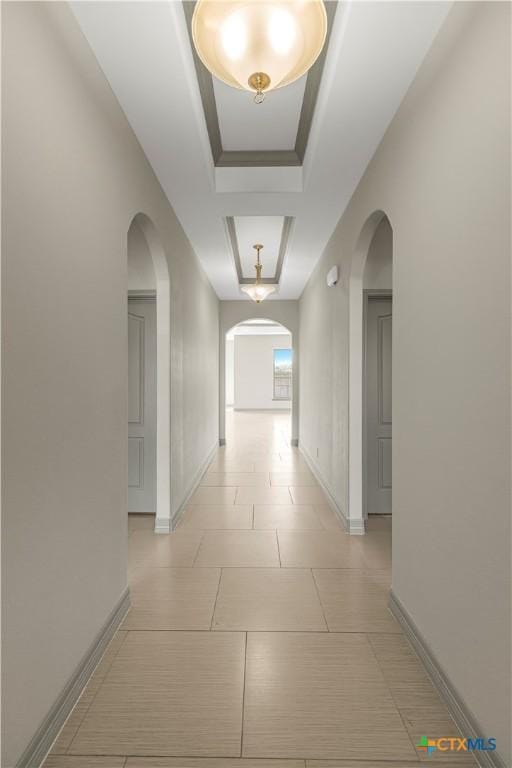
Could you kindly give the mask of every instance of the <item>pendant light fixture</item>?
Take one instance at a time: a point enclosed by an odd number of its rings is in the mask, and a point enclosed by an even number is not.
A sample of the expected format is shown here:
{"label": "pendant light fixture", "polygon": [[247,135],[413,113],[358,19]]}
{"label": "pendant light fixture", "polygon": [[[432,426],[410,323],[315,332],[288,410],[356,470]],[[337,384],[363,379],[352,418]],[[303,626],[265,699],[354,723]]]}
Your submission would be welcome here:
{"label": "pendant light fixture", "polygon": [[265,93],[289,84],[298,79],[310,69],[322,50],[327,32],[327,18],[323,0],[197,0],[192,21],[192,37],[199,57],[210,72],[228,85],[255,93],[255,102],[260,103],[265,99]]}
{"label": "pendant light fixture", "polygon": [[252,247],[257,250],[257,263],[255,264],[256,276],[256,280],[254,284],[240,286],[242,291],[246,293],[251,299],[257,303],[261,302],[276,290],[276,285],[264,284],[261,281],[262,264],[260,262],[260,252],[264,246],[260,244],[256,244]]}

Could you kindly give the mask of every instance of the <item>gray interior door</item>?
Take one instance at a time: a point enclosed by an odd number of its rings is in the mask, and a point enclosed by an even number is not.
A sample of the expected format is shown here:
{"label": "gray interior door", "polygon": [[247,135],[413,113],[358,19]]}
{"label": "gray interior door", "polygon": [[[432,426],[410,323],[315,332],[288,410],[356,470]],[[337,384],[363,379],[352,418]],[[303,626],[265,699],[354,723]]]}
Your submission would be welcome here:
{"label": "gray interior door", "polygon": [[392,509],[392,297],[374,297],[368,296],[366,319],[365,367],[365,426],[366,430],[365,449],[365,483],[364,493],[366,514],[390,514]]}
{"label": "gray interior door", "polygon": [[154,299],[129,299],[128,304],[128,512],[156,513],[156,303]]}

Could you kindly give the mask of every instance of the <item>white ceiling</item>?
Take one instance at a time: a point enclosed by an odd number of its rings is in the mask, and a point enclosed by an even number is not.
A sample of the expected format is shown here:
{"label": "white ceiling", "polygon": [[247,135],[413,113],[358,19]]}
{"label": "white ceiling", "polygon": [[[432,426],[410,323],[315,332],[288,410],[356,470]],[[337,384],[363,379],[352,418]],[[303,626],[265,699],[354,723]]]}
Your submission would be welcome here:
{"label": "white ceiling", "polygon": [[234,221],[243,276],[254,278],[255,274],[256,252],[252,246],[257,243],[265,245],[260,254],[260,260],[263,265],[262,277],[273,277],[276,270],[284,221],[284,217],[276,216],[236,216]]}
{"label": "white ceiling", "polygon": [[[180,1],[104,2],[72,2],[72,8],[114,91],[216,291],[221,299],[241,299],[225,224],[226,216],[294,216],[295,222],[281,280],[278,299],[293,299],[299,297],[311,272],[451,6],[451,2],[420,1],[388,2],[348,2],[341,4],[336,13],[303,168],[214,168],[183,9]],[[226,141],[245,143],[242,126],[262,105],[253,104],[251,94],[233,92],[233,99],[247,99],[247,106],[225,121]],[[283,101],[294,95],[285,88],[272,94],[272,108],[287,111]],[[289,127],[268,125],[264,133],[274,141],[279,132],[291,131]],[[256,141],[260,131],[256,129],[250,140]]]}
{"label": "white ceiling", "polygon": [[306,80],[304,76],[288,87],[269,93],[261,105],[255,105],[252,98],[247,92],[233,88],[213,77],[214,90],[223,149],[227,151],[236,150],[294,150]]}

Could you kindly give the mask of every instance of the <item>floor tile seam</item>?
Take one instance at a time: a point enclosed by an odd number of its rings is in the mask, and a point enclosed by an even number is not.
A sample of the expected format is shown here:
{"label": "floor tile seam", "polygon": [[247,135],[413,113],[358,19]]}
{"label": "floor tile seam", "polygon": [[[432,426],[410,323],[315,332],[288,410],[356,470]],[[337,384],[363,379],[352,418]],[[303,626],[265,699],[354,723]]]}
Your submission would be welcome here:
{"label": "floor tile seam", "polygon": [[[418,759],[413,758],[409,759],[401,759],[383,757],[379,757],[376,762],[366,758],[310,758],[306,758],[306,768],[309,768],[307,764],[311,762],[328,764],[333,762],[340,764],[340,768],[343,768],[343,763],[359,763],[366,768],[373,768],[374,764],[380,765],[385,763],[389,763],[389,768],[399,768],[402,766],[409,766],[411,762],[415,763],[419,766],[423,766]],[[433,764],[437,768],[442,765],[448,765],[445,761],[438,761]],[[429,760],[425,765],[432,763]],[[448,763],[449,766],[454,764]]]}
{"label": "floor tile seam", "polygon": [[[141,759],[162,760],[168,759],[177,760],[203,760],[207,765],[208,761],[227,760],[237,760],[241,758],[231,755],[218,755],[212,756],[198,755],[148,754],[131,753],[127,755],[118,754],[92,753],[81,752],[70,755],[61,754],[51,756],[59,758],[73,757],[98,758],[115,758],[124,759],[123,768],[125,768],[128,760],[137,760]],[[360,763],[364,768],[371,768],[376,762],[365,758],[317,758],[313,757],[303,758],[282,758],[276,757],[254,758],[248,757],[242,759],[263,763],[267,761],[280,761],[285,765],[289,763],[304,763],[304,768],[308,768],[308,763],[316,763],[327,766],[333,763],[337,764],[341,768],[346,764]],[[471,764],[478,768],[477,762],[446,760],[427,760],[423,761],[414,758],[402,759],[379,757],[377,761],[378,765],[389,764],[389,768],[401,768],[401,766],[409,766],[412,762],[419,768],[429,765],[439,768],[446,766],[455,768]]]}
{"label": "floor tile seam", "polygon": [[262,530],[266,529],[255,529],[248,527],[243,528],[241,527],[232,527],[210,528],[196,528],[191,525],[187,525],[189,526],[184,526],[183,530],[194,531],[199,531],[204,534],[204,533],[213,531],[217,532],[224,531],[241,531]]}
{"label": "floor tile seam", "polygon": [[[187,569],[202,568],[214,569],[235,567],[238,568],[263,568],[280,567],[273,565],[238,565],[234,566],[223,564],[218,565],[212,565],[170,566],[154,566],[162,569],[179,568]],[[321,565],[314,565],[302,564],[300,565],[283,565],[282,568],[287,569],[300,569],[329,570],[354,571],[362,570],[356,566],[345,566],[333,565],[329,566]],[[247,531],[252,529],[225,529],[228,530],[245,530]],[[263,532],[271,533],[271,530],[267,530]],[[381,569],[367,569],[370,570],[383,570]]]}
{"label": "floor tile seam", "polygon": [[317,596],[322,612],[327,631],[331,633],[331,630],[328,622],[323,603],[321,597],[319,588],[314,575],[314,568],[309,568]]}
{"label": "floor tile seam", "polygon": [[81,719],[66,750],[65,755],[70,754],[70,751],[81,727],[103,685],[110,670],[122,647],[126,641],[130,630],[123,630],[119,627],[107,646],[99,661],[87,681],[78,700],[60,732],[64,729],[72,713],[85,693],[87,687],[90,683],[96,671],[101,663],[109,648],[116,636],[117,632],[121,631],[125,632],[117,649],[114,654],[112,659],[106,670],[104,675],[100,682],[98,688],[94,694]]}
{"label": "floor tile seam", "polygon": [[[207,634],[212,633],[234,633],[239,634],[248,633],[259,634],[263,633],[268,634],[305,634],[309,635],[313,634],[324,635],[365,635],[370,633],[359,630],[348,630],[342,631],[325,629],[327,630],[311,629],[313,630],[301,629],[265,629],[243,628],[216,629],[212,630],[206,627],[201,629],[174,628],[160,629],[141,628],[126,630],[132,633],[153,632],[166,633],[203,633]],[[375,634],[389,634],[394,637],[395,635],[391,633],[372,633]]]}
{"label": "floor tile seam", "polygon": [[[231,568],[243,569],[247,568],[254,569],[268,569],[272,568],[277,569],[281,566],[275,564],[269,565],[257,565],[253,564],[245,565],[240,565],[220,564],[218,565],[204,565],[188,566],[188,568],[200,569],[203,568],[208,569]],[[296,570],[308,570],[312,567],[316,570],[356,570],[358,569],[325,567],[304,565],[283,565],[281,569]],[[398,634],[396,633],[387,633],[390,634]]]}
{"label": "floor tile seam", "polygon": [[282,568],[282,564],[280,551],[280,547],[278,533],[277,528],[275,531],[275,536],[276,540],[277,548],[279,563],[279,568]]}
{"label": "floor tile seam", "polygon": [[246,684],[247,672],[247,654],[248,636],[248,632],[245,632],[244,660],[243,687],[242,699],[241,718],[240,750],[240,758],[242,758],[243,754],[244,723],[245,709]]}
{"label": "floor tile seam", "polygon": [[201,535],[198,546],[196,550],[195,556],[193,560],[192,565],[191,567],[195,567],[195,564],[197,560],[201,547],[203,543],[204,535],[204,530],[201,530]]}
{"label": "floor tile seam", "polygon": [[[128,760],[137,760],[141,759],[162,760],[168,759],[177,760],[199,760],[204,761],[207,765],[209,761],[228,760],[238,761],[242,758],[233,755],[219,754],[215,755],[195,754],[180,755],[165,753],[158,753],[144,754],[131,752],[127,755],[118,753],[78,752],[71,755],[59,754],[52,757],[65,758],[71,757],[88,758],[111,758],[124,759],[126,764]],[[245,757],[244,760],[263,763],[269,761],[279,761],[285,763],[304,763],[305,766],[307,760],[322,760],[322,758],[295,758],[265,757],[261,758]],[[436,762],[436,768],[440,764]]]}
{"label": "floor tile seam", "polygon": [[[292,532],[308,533],[315,532],[323,532],[327,529],[323,528],[285,528],[277,526],[266,528],[255,528],[254,531],[270,531]],[[225,529],[228,530],[244,530],[242,529]]]}
{"label": "floor tile seam", "polygon": [[214,618],[219,594],[223,571],[222,566],[219,570],[219,576],[216,593],[211,617],[210,626],[210,631],[212,631]]}
{"label": "floor tile seam", "polygon": [[[148,565],[147,567],[158,569],[166,570],[177,569],[181,569],[185,570],[192,569],[196,566],[192,565],[160,565],[154,564],[156,565]],[[221,566],[202,566],[201,567],[218,568]],[[143,567],[141,566],[135,566],[138,567]]]}
{"label": "floor tile seam", "polygon": [[368,636],[370,634],[381,634],[379,633],[364,633],[369,647],[380,671],[385,684],[402,723],[403,727],[414,752],[416,761],[420,762],[420,758],[419,756],[412,738],[406,725],[404,717],[400,708],[399,707],[392,690],[376,652],[375,649]]}
{"label": "floor tile seam", "polygon": [[[133,759],[153,759],[158,760],[170,758],[174,760],[187,759],[210,761],[224,759],[238,760],[241,758],[231,755],[217,755],[209,756],[192,754],[188,755],[179,755],[164,753],[141,754],[137,753],[122,754],[118,753],[98,753],[82,752],[71,755],[54,755],[59,758],[74,757],[106,758]],[[306,758],[256,757],[245,757],[244,760],[260,762],[278,760],[284,763],[289,762],[318,762],[326,764],[335,762],[340,764],[353,762],[360,763],[366,768],[365,764],[371,764],[375,762],[366,758],[320,758],[310,757]],[[433,760],[421,761],[413,759],[400,759],[379,757],[377,763],[390,763],[390,768],[398,767],[415,762],[422,766],[432,764],[437,768],[443,765],[459,765],[465,763],[448,760]]]}
{"label": "floor tile seam", "polygon": [[[159,755],[155,756],[151,755],[139,755],[115,753],[106,753],[76,752],[71,754],[66,754],[56,755],[56,757],[69,758],[77,757],[82,758],[82,757],[89,758],[112,758],[125,759],[125,764],[128,759],[133,757],[137,758],[156,757],[157,759],[171,757],[170,755]],[[40,768],[44,768],[44,764]]]}

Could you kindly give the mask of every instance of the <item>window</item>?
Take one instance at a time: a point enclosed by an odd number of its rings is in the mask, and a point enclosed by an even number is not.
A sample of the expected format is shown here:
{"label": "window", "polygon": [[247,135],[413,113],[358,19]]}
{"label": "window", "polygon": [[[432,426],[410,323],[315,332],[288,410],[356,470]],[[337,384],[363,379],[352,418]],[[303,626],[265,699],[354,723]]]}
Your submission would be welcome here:
{"label": "window", "polygon": [[292,394],[292,349],[274,349],[273,384],[273,396],[274,400],[291,400]]}

